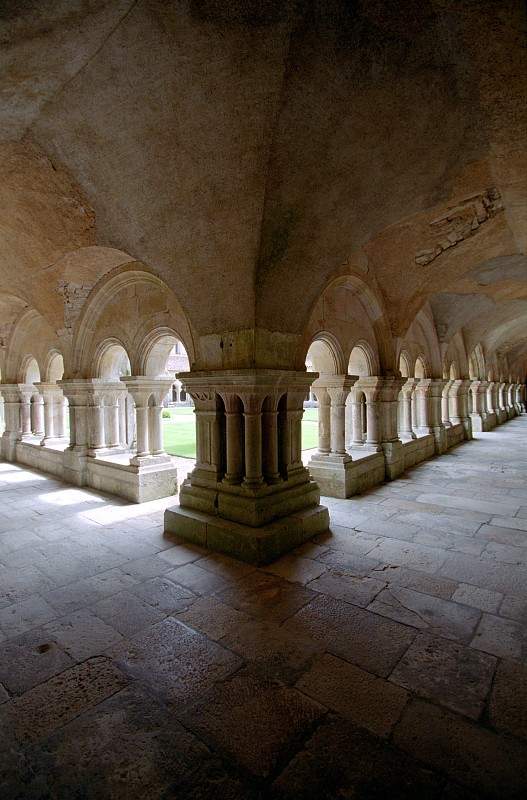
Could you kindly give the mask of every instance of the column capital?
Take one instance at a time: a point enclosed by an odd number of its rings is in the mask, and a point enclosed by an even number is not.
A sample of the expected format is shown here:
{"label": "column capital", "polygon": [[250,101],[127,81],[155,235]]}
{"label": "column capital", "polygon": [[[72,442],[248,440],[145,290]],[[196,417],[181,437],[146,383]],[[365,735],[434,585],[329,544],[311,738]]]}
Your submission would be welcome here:
{"label": "column capital", "polygon": [[153,395],[157,405],[161,405],[164,398],[170,389],[174,382],[173,378],[169,376],[165,377],[153,378],[146,376],[124,376],[120,378],[121,384],[120,388],[116,383],[116,392],[128,390],[137,406],[142,407],[148,404],[149,398]]}
{"label": "column capital", "polygon": [[412,377],[408,377],[410,378],[405,379],[402,385],[400,390],[403,394],[408,395],[412,393],[415,389],[419,381],[420,380]]}
{"label": "column capital", "polygon": [[446,384],[450,381],[442,378],[425,378],[423,379],[419,379],[416,386],[416,390],[427,396],[434,397],[441,397]]}
{"label": "column capital", "polygon": [[19,403],[21,400],[21,390],[19,384],[0,384],[0,393],[3,397],[6,403]]}
{"label": "column capital", "polygon": [[178,373],[178,378],[190,393],[214,390],[219,394],[230,393],[259,395],[263,398],[274,393],[297,392],[304,395],[318,377],[318,373],[302,371],[264,369],[244,369],[240,370],[219,370]]}
{"label": "column capital", "polygon": [[90,403],[103,399],[105,393],[113,392],[116,393],[126,392],[126,387],[118,381],[111,381],[101,378],[89,378],[87,379],[79,379],[63,380],[59,381],[55,384],[47,384],[44,386],[55,386],[62,390],[65,397],[73,404],[84,405],[88,400]]}

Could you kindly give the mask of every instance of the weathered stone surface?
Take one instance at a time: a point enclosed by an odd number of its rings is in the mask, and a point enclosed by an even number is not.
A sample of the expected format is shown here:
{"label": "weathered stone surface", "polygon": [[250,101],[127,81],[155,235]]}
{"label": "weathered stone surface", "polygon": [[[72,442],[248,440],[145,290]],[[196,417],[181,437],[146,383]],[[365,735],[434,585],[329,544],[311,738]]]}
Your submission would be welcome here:
{"label": "weathered stone surface", "polygon": [[446,555],[445,551],[435,547],[429,547],[409,542],[402,542],[397,540],[385,539],[369,552],[368,557],[380,561],[384,564],[397,565],[403,565],[427,573],[435,573],[444,563]]}
{"label": "weathered stone surface", "polygon": [[257,776],[266,777],[271,773],[283,756],[299,745],[304,737],[308,735],[313,724],[324,712],[323,707],[294,690],[275,683],[262,681],[248,674],[240,674],[216,687],[212,692],[184,716],[184,722],[236,764]]}
{"label": "weathered stone surface", "polygon": [[49,678],[59,672],[74,664],[72,658],[65,653],[45,630],[39,629],[30,632],[10,641],[2,643],[0,650],[0,680],[11,693],[19,694]]}
{"label": "weathered stone surface", "polygon": [[246,660],[257,664],[264,673],[273,677],[279,677],[285,680],[294,675],[308,663],[315,653],[320,652],[323,646],[320,642],[313,641],[311,637],[295,634],[290,630],[285,630],[277,623],[267,620],[249,620],[233,627],[221,640],[221,644],[232,650]]}
{"label": "weathered stone surface", "polygon": [[258,618],[282,621],[293,615],[296,611],[307,603],[315,596],[313,592],[305,588],[290,583],[279,577],[268,575],[262,572],[257,572],[246,577],[219,593],[219,599],[239,610]]}
{"label": "weathered stone surface", "polygon": [[332,653],[364,669],[381,676],[388,675],[415,637],[415,630],[339,600],[320,595],[285,623],[283,627],[293,635],[309,636],[316,640],[323,642]]}
{"label": "weathered stone surface", "polygon": [[70,615],[54,621],[43,626],[43,630],[63,648],[65,652],[77,661],[81,661],[91,656],[103,654],[105,650],[121,641],[123,637],[115,630],[89,611],[81,610]]}
{"label": "weathered stone surface", "polygon": [[509,595],[504,598],[499,611],[500,615],[523,623],[527,622],[527,598],[520,598]]}
{"label": "weathered stone surface", "polygon": [[[176,585],[166,576],[151,579],[133,587],[130,591],[138,597],[145,601],[154,608],[164,613],[172,613],[184,610],[193,603],[196,598],[194,594],[189,590]],[[168,577],[172,574],[168,572]]]}
{"label": "weathered stone surface", "polygon": [[373,602],[368,606],[370,610],[420,629],[452,639],[465,642],[470,641],[481,615],[479,610],[417,592],[401,587],[392,586],[388,589],[381,591]]}
{"label": "weathered stone surface", "polygon": [[415,591],[441,598],[446,600],[451,598],[458,585],[456,582],[417,571],[409,568],[396,565],[384,565],[372,571],[371,576],[384,581],[389,585],[393,584],[415,590]]}
{"label": "weathered stone surface", "polygon": [[41,596],[35,595],[27,599],[16,603],[0,610],[0,629],[6,638],[10,638],[18,636],[49,621],[57,616],[56,612]]}
{"label": "weathered stone surface", "polygon": [[525,632],[519,623],[506,619],[488,614],[484,614],[471,643],[472,647],[501,657],[522,660],[526,643],[526,636]]}
{"label": "weathered stone surface", "polygon": [[16,697],[0,711],[0,723],[18,740],[23,742],[36,741],[47,736],[87,710],[99,704],[108,697],[124,688],[127,683],[125,676],[106,658],[97,657],[67,669],[26,692],[21,697]]}
{"label": "weathered stone surface", "polygon": [[503,596],[500,593],[467,584],[461,584],[452,595],[452,600],[462,604],[472,606],[486,612],[495,613],[497,612]]}
{"label": "weathered stone surface", "polygon": [[374,569],[378,566],[380,560],[345,551],[335,550],[330,550],[320,556],[320,560],[325,564],[340,570],[344,570],[357,577],[365,577]]}
{"label": "weathered stone surface", "polygon": [[483,794],[487,793],[493,797],[522,798],[527,784],[527,747],[511,739],[500,736],[448,711],[440,709],[420,700],[410,702],[394,734],[395,744],[434,768],[445,772],[455,780]]}
{"label": "weathered stone surface", "polygon": [[198,599],[186,610],[177,614],[177,618],[189,626],[203,633],[213,640],[218,640],[249,619],[247,615],[221,602],[215,597],[203,597]]}
{"label": "weathered stone surface", "polygon": [[283,578],[291,582],[299,583],[304,585],[317,578],[326,571],[326,567],[320,563],[311,559],[293,555],[291,556],[285,556],[281,558],[273,564],[266,567],[265,571]]}
{"label": "weathered stone surface", "polygon": [[240,659],[234,654],[170,617],[151,627],[148,631],[138,633],[128,643],[113,649],[112,654],[118,666],[125,672],[178,705],[182,702],[191,702],[210,688],[215,681],[223,679],[241,665]]}
{"label": "weathered stone surface", "polygon": [[499,730],[505,731],[523,739],[527,739],[527,667],[508,660],[502,660],[498,666],[493,684],[489,707],[489,715],[491,724]]}
{"label": "weathered stone surface", "polygon": [[301,797],[306,800],[333,800],[338,797],[377,798],[391,797],[400,800],[411,798],[440,798],[444,779],[424,767],[419,761],[393,749],[367,732],[356,727],[348,720],[331,720],[318,729],[302,751],[298,753],[275,781],[273,786],[279,800],[296,800]]}
{"label": "weathered stone surface", "polygon": [[354,724],[367,729],[371,732],[380,736],[388,736],[394,725],[400,716],[408,698],[408,693],[402,689],[370,674],[330,654],[325,654],[316,660],[310,670],[303,675],[296,684],[297,688],[317,701],[341,715],[350,719]]}
{"label": "weathered stone surface", "polygon": [[149,603],[129,591],[123,591],[99,602],[93,606],[93,612],[105,622],[124,636],[131,636],[142,629],[162,620],[166,612],[154,607]]}
{"label": "weathered stone surface", "polygon": [[180,566],[169,572],[166,577],[177,584],[185,587],[196,595],[208,595],[221,590],[229,585],[228,581],[216,574],[204,569],[195,563]]}
{"label": "weathered stone surface", "polygon": [[52,796],[69,797],[80,791],[86,800],[97,800],[109,798],[144,797],[160,800],[176,789],[208,756],[206,748],[148,695],[136,687],[123,690],[64,727],[42,745],[42,757],[35,758],[35,769],[47,768],[41,781]]}
{"label": "weathered stone surface", "polygon": [[496,659],[489,655],[477,653],[466,646],[421,633],[410,646],[390,676],[390,681],[453,710],[475,719],[479,718],[489,691],[496,666]]}
{"label": "weathered stone surface", "polygon": [[334,569],[330,569],[319,577],[308,584],[308,588],[361,607],[366,607],[386,585],[382,580],[367,577],[358,578],[345,571]]}

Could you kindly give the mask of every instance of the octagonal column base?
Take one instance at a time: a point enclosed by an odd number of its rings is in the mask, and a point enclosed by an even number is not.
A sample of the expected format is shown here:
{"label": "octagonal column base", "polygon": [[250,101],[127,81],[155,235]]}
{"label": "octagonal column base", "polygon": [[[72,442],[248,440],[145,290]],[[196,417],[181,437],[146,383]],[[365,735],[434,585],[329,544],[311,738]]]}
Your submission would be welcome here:
{"label": "octagonal column base", "polygon": [[165,531],[173,533],[185,540],[234,557],[248,563],[256,565],[268,564],[283,554],[299,546],[317,534],[325,532],[329,526],[329,512],[324,506],[316,506],[295,512],[267,524],[255,527],[230,521],[213,514],[209,514],[179,506],[165,511]]}

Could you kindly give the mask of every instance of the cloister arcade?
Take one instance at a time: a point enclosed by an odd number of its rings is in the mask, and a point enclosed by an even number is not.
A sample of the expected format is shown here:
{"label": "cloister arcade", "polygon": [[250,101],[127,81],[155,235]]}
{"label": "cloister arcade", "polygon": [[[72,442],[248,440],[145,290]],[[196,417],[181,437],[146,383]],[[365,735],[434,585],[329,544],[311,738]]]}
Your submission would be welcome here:
{"label": "cloister arcade", "polygon": [[[268,559],[289,546],[280,521],[295,528],[300,539],[327,525],[327,513],[318,502],[319,493],[344,499],[402,474],[406,469],[471,438],[473,431],[486,431],[521,412],[525,390],[521,379],[507,371],[507,365],[477,344],[467,356],[461,337],[440,344],[430,308],[423,306],[401,339],[390,336],[380,294],[355,274],[330,283],[312,310],[299,347],[307,371],[220,371],[216,378],[196,367],[197,356],[190,324],[173,292],[152,271],[128,263],[101,276],[71,317],[67,340],[56,335],[38,311],[26,308],[14,322],[3,358],[2,380],[2,458],[41,468],[72,483],[102,489],[136,502],[179,493],[179,507],[166,515],[167,528],[230,551],[250,560]],[[162,410],[176,382],[194,401],[196,424],[196,463],[189,476],[178,484],[175,461],[164,451]],[[306,398],[313,399],[318,409],[318,446],[303,465],[300,423]],[[249,530],[241,542],[232,542],[229,532],[233,523]],[[190,372],[168,372],[167,365],[190,363]],[[203,523],[200,515],[208,514],[215,523]],[[264,532],[265,552],[259,550]]]}

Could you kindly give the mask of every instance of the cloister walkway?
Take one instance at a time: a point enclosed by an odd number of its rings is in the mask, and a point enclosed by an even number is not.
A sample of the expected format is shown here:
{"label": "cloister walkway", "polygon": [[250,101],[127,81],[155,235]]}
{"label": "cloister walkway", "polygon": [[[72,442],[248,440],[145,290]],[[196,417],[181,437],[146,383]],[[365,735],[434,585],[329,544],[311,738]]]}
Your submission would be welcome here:
{"label": "cloister walkway", "polygon": [[323,499],[331,509],[332,531],[268,567],[257,569],[164,536],[162,521],[167,500],[137,506],[69,486],[13,464],[0,463],[0,798],[17,798],[221,798],[405,798],[524,797],[527,784],[527,420],[524,415],[410,471],[400,479],[348,500]]}

